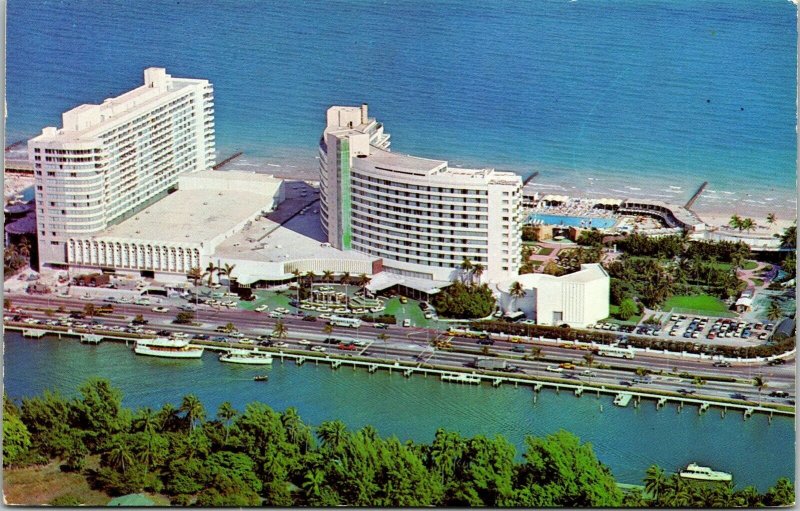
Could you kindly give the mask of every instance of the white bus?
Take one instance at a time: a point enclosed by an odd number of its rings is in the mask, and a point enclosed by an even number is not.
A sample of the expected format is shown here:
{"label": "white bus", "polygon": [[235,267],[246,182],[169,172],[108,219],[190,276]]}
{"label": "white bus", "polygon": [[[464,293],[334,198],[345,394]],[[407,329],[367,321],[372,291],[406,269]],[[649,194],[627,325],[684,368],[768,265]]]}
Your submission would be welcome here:
{"label": "white bus", "polygon": [[633,359],[635,354],[633,348],[629,347],[625,348],[622,348],[614,346],[603,346],[599,348],[597,355],[602,356],[614,357],[618,358]]}
{"label": "white bus", "polygon": [[350,318],[338,316],[330,316],[329,323],[334,326],[338,326],[354,328],[358,328],[361,326],[362,322],[359,318]]}

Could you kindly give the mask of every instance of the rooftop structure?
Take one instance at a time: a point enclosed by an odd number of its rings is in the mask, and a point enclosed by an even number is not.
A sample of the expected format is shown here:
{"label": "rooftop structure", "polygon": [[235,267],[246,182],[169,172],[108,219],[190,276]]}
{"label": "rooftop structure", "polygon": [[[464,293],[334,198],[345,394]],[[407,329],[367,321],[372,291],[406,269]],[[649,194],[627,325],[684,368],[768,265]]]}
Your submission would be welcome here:
{"label": "rooftop structure", "polygon": [[67,263],[67,240],[72,236],[85,237],[122,221],[156,201],[177,185],[179,175],[213,168],[215,157],[213,107],[213,88],[207,80],[173,78],[162,68],[149,68],[144,71],[144,85],[115,98],[106,99],[102,104],[84,104],[62,114],[62,128],[48,127],[28,142],[28,156],[35,174],[39,246],[42,264],[61,265]]}
{"label": "rooftop structure", "polygon": [[[600,264],[583,264],[580,271],[558,277],[539,273],[524,274],[499,283],[495,286],[499,296],[500,307],[507,315],[521,310],[529,318],[542,325],[556,325],[567,324],[573,327],[581,327],[601,321],[609,316],[610,277]],[[525,291],[525,295],[519,298],[511,296],[510,290],[514,282],[519,282]]]}
{"label": "rooftop structure", "polygon": [[360,108],[334,106],[327,111],[327,124],[320,141],[320,204],[322,225],[328,242],[337,249],[357,251],[382,258],[384,270],[409,277],[446,281],[456,278],[465,259],[483,268],[483,277],[489,280],[508,278],[518,272],[521,241],[521,178],[513,172],[500,172],[493,169],[466,169],[449,167],[446,161],[422,158],[389,151],[389,136],[383,132],[383,126],[368,116],[367,105]]}
{"label": "rooftop structure", "polygon": [[181,176],[178,181],[178,190],[124,221],[90,236],[72,236],[68,239],[67,262],[72,266],[114,268],[120,271],[149,271],[183,276],[193,267],[203,267],[212,260],[217,246],[278,205],[283,197],[283,182],[268,175],[245,172],[204,171]]}

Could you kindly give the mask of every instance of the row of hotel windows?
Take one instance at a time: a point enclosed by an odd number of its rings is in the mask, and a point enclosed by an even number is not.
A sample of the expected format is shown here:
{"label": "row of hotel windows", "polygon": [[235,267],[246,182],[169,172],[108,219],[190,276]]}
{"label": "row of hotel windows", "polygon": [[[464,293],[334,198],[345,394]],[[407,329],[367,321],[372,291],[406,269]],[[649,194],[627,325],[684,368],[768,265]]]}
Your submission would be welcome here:
{"label": "row of hotel windows", "polygon": [[[382,185],[411,190],[426,192],[431,192],[435,194],[441,194],[445,193],[454,194],[465,195],[484,196],[488,195],[488,191],[480,189],[460,189],[421,185],[414,185],[393,181],[355,172],[352,176],[363,180]],[[421,198],[426,198],[430,196],[429,194],[424,194],[405,192],[396,192],[408,197]]]}
{"label": "row of hotel windows", "polygon": [[[446,233],[450,231],[437,228],[440,227],[471,229],[487,229],[487,224],[482,222],[447,221],[429,220],[419,217],[421,216],[412,211],[404,210],[410,214],[402,215],[397,215],[381,211],[374,206],[368,203],[363,203],[357,199],[353,201],[353,210],[362,212],[371,215],[363,219],[373,221],[380,220],[381,223],[401,229],[406,230],[419,230],[422,232],[439,232]],[[398,220],[411,225],[407,226],[393,222],[386,222],[386,220]],[[404,212],[403,208],[391,208],[392,211]],[[448,218],[444,216],[426,215],[435,218]],[[415,229],[415,226],[421,226],[421,229]],[[470,219],[473,220],[486,220],[484,219]]]}
{"label": "row of hotel windows", "polygon": [[[433,232],[429,229],[415,228],[404,228],[383,222],[379,223],[380,227],[376,227],[374,222],[370,217],[356,213],[353,215],[353,219],[360,227],[373,233],[388,234],[392,239],[410,237],[417,240],[444,242],[457,243],[461,244],[462,240],[456,241],[452,241],[454,236],[466,236],[479,237],[483,239],[471,240],[463,239],[463,244],[482,245],[486,245],[486,234],[473,231],[451,230],[437,230],[441,232]],[[428,235],[416,234],[418,233],[427,233]],[[373,223],[370,227],[369,223]]]}
{"label": "row of hotel windows", "polygon": [[[386,250],[374,249],[362,244],[355,237],[352,244],[361,246],[356,248],[360,251],[371,255],[396,261],[435,267],[454,268],[458,268],[463,260],[465,256],[456,256],[452,254],[437,259],[432,253],[426,257],[415,257],[411,255],[403,255]],[[479,256],[468,256],[472,262],[476,263],[487,264],[486,258]]]}
{"label": "row of hotel windows", "polygon": [[[359,180],[354,180],[352,189],[362,196],[379,199],[385,202],[401,205],[413,206],[431,209],[479,212],[487,212],[488,208],[484,206],[473,206],[468,204],[487,204],[487,199],[465,199],[457,197],[432,197],[429,202],[425,202],[410,200],[398,199],[393,191],[379,187],[370,185],[362,185],[357,182]],[[369,193],[367,189],[378,193]],[[446,202],[452,204],[442,204]]]}
{"label": "row of hotel windows", "polygon": [[132,131],[139,129],[142,125],[156,120],[160,117],[163,117],[162,112],[169,114],[180,110],[184,110],[187,106],[192,106],[195,102],[190,92],[173,100],[166,104],[154,109],[148,111],[141,116],[135,118],[100,135],[101,138],[106,139],[125,137]]}
{"label": "row of hotel windows", "polygon": [[382,234],[388,234],[389,236],[374,235],[375,231],[371,229],[357,220],[353,221],[354,233],[374,241],[424,249],[429,250],[449,250],[453,248],[461,248],[466,247],[479,253],[487,253],[487,248],[478,248],[487,246],[487,240],[472,240],[456,238],[448,238],[436,239],[422,236],[409,238],[405,235],[396,235],[381,228]]}

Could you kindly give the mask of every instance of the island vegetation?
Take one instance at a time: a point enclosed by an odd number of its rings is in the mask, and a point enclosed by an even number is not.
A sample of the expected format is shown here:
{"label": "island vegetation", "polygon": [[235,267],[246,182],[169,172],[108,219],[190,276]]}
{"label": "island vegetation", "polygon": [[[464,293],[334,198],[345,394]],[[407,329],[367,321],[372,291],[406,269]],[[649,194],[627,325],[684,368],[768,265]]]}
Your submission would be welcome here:
{"label": "island vegetation", "polygon": [[[279,412],[262,403],[250,403],[241,412],[225,401],[212,419],[196,395],[186,395],[178,407],[167,402],[159,411],[144,407],[134,411],[122,406],[122,393],[103,379],[90,379],[73,399],[49,392],[16,403],[4,395],[3,434],[3,459],[7,483],[13,472],[57,465],[60,472],[80,475],[93,490],[112,496],[143,492],[166,498],[174,505],[222,506],[397,506],[636,507],[788,505],[794,501],[793,484],[784,478],[762,495],[751,487],[736,489],[731,485],[696,487],[653,466],[647,473],[644,488],[622,491],[608,468],[597,459],[591,446],[564,430],[542,438],[526,437],[524,454],[518,458],[515,447],[502,436],[467,438],[456,432],[438,429],[431,443],[402,442],[394,436],[382,439],[371,425],[352,432],[340,420],[327,421],[314,428],[304,423],[294,408]],[[67,491],[44,503],[34,500],[17,504],[77,505],[86,503],[81,495]]]}

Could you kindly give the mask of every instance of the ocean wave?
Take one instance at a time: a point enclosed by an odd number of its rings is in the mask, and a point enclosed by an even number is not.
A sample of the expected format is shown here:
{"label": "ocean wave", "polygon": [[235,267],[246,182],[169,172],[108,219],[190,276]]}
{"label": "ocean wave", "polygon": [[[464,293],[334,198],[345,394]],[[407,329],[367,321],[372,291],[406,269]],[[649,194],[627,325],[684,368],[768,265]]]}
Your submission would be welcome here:
{"label": "ocean wave", "polygon": [[275,164],[267,163],[268,166],[275,167],[281,167],[281,165]]}
{"label": "ocean wave", "polygon": [[674,186],[670,185],[669,188],[671,189],[680,190],[683,188],[679,186]]}
{"label": "ocean wave", "polygon": [[627,189],[635,191],[640,191],[641,189],[642,188],[626,186]]}

